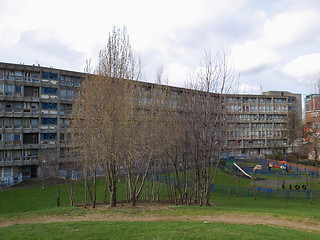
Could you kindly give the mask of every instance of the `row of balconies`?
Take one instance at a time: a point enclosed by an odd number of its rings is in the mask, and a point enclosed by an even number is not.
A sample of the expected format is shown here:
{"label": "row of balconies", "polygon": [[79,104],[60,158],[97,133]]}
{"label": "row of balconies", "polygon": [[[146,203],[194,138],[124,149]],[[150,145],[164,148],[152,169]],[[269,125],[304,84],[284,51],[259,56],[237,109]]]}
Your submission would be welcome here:
{"label": "row of balconies", "polygon": [[42,140],[38,143],[24,143],[21,141],[12,141],[0,143],[0,149],[3,150],[17,149],[21,149],[22,146],[23,148],[24,149],[35,149],[40,148],[40,144],[42,148],[43,147],[45,147],[41,145],[51,146],[49,147],[55,147],[57,143],[57,140]]}
{"label": "row of balconies", "polygon": [[[39,128],[42,130],[55,130],[57,129],[57,125],[39,125],[41,126],[37,125],[2,125],[4,126],[0,126],[0,132],[2,129],[11,130],[23,130],[23,132],[28,131],[39,130]],[[65,129],[69,128],[70,126],[70,124],[60,124],[60,128]]]}
{"label": "row of balconies", "polygon": [[268,139],[273,140],[278,140],[286,138],[282,135],[278,136],[275,135],[271,136],[267,135],[269,136],[250,135],[246,135],[248,136],[228,136],[227,139],[230,140],[264,140]]}
{"label": "row of balconies", "polygon": [[[1,96],[0,94],[0,100],[19,100],[19,101],[23,100],[29,102],[39,102],[41,98],[42,99],[57,100],[58,100],[58,96],[56,95],[41,94],[41,96],[39,97],[33,96],[29,96],[13,95],[9,95]],[[74,99],[71,96],[67,97],[60,96],[60,100],[69,102],[73,102]]]}
{"label": "row of balconies", "polygon": [[4,157],[2,160],[0,157],[0,165],[1,167],[12,166],[18,166],[29,165],[38,164],[39,162],[38,156],[18,156],[14,157]]}
{"label": "row of balconies", "polygon": [[[31,84],[34,85],[38,85],[42,83],[45,84],[49,84],[56,85],[58,84],[58,80],[54,80],[44,79],[36,78],[19,76],[7,75],[0,75],[0,80],[4,80],[10,82],[15,81],[19,82],[23,82],[22,81],[29,85]],[[68,81],[60,81],[60,85],[67,86],[71,86],[80,87],[80,83],[78,82],[73,82],[75,83]]]}
{"label": "row of balconies", "polygon": [[259,142],[255,142],[249,143],[251,142],[246,142],[230,141],[228,145],[232,148],[232,147],[239,148],[255,148],[262,147],[279,148],[284,148],[284,147],[283,143],[277,142],[263,142],[257,143]]}
{"label": "row of balconies", "polygon": [[253,119],[255,120],[249,119],[231,119],[233,120],[228,120],[228,122],[233,123],[241,122],[242,123],[285,123],[289,120],[285,119],[266,119],[268,120],[264,119],[261,120],[257,119],[259,120]]}
{"label": "row of balconies", "polygon": [[[42,117],[44,115],[49,115],[52,117],[57,117],[58,113],[59,112],[55,111],[41,110],[41,112],[39,110],[31,110],[29,109],[19,110],[1,111],[1,108],[0,111],[0,117],[39,117],[40,114],[40,112]],[[60,115],[70,115],[71,113],[71,111],[63,110],[61,112],[60,110]]]}

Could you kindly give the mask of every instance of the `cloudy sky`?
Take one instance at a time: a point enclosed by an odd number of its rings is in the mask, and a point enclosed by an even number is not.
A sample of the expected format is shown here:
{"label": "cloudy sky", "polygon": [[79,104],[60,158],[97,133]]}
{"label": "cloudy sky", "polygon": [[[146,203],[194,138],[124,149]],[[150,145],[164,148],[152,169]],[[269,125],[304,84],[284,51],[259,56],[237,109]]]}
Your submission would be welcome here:
{"label": "cloudy sky", "polygon": [[273,90],[283,90],[305,94],[310,92],[312,84],[320,75],[320,0],[314,0],[160,0],[54,0],[0,0],[0,62],[24,63],[28,65],[37,64],[44,66],[77,71],[83,71],[86,59],[96,62],[98,50],[105,46],[107,36],[114,26],[127,27],[133,49],[140,55],[144,64],[143,81],[154,81],[156,68],[161,65],[169,77],[169,85],[182,86],[189,75],[199,64],[204,55],[205,50],[213,52],[222,51],[230,53],[233,65],[239,75],[240,92],[260,93],[260,88],[264,91]]}

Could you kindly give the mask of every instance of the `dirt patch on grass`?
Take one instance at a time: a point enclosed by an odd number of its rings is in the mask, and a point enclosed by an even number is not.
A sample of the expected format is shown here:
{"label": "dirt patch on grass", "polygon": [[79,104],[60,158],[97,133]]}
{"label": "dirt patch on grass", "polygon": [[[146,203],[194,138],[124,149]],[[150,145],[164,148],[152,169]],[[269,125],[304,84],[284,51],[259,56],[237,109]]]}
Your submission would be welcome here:
{"label": "dirt patch on grass", "polygon": [[99,206],[95,209],[90,208],[86,209],[82,215],[67,215],[57,216],[53,215],[24,219],[10,219],[6,221],[0,222],[0,227],[10,226],[15,224],[38,223],[68,222],[87,221],[124,221],[147,222],[175,222],[177,221],[186,222],[223,223],[257,225],[264,225],[289,228],[320,233],[320,222],[314,221],[311,219],[307,218],[303,220],[292,220],[281,217],[269,215],[262,215],[235,213],[217,213],[201,215],[195,215],[183,214],[179,215],[169,214],[161,214],[162,211],[166,213],[170,211],[171,208],[175,209],[175,206],[167,203],[160,203],[158,204],[139,204],[139,206],[133,207],[128,204],[120,204],[116,207],[112,209],[106,206]]}

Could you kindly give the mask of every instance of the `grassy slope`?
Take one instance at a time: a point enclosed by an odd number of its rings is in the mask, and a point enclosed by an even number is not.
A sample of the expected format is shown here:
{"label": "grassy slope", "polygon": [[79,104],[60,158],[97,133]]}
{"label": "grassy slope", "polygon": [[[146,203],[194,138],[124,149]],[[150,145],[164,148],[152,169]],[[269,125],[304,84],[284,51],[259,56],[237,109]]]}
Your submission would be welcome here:
{"label": "grassy slope", "polygon": [[175,222],[75,222],[68,223],[34,224],[17,225],[5,228],[0,228],[0,235],[5,239],[95,239],[311,239],[319,239],[319,235],[314,233],[292,230],[261,225],[255,226],[229,224],[211,223],[197,223]]}

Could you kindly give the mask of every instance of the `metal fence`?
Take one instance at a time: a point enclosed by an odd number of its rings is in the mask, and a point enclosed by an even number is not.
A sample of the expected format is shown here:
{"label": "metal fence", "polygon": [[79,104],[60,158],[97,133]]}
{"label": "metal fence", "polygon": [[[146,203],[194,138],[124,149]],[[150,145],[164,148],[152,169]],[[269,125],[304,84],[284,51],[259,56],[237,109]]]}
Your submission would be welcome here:
{"label": "metal fence", "polygon": [[260,187],[252,188],[238,187],[234,187],[223,185],[213,184],[212,188],[212,192],[217,193],[224,194],[228,196],[245,197],[252,197],[256,196],[257,198],[261,197],[265,198],[292,199],[312,199],[310,198],[319,199],[320,197],[320,191],[313,191],[305,190],[301,189],[301,190],[282,189],[276,190],[278,189],[264,188]]}
{"label": "metal fence", "polygon": [[8,176],[10,177],[5,177],[1,178],[1,187],[9,187],[13,185],[14,185],[14,177],[12,176]]}
{"label": "metal fence", "polygon": [[23,177],[22,173],[21,173],[17,175],[17,183],[19,183],[23,181]]}
{"label": "metal fence", "polygon": [[[302,186],[299,190],[293,189],[278,189],[259,187],[251,188],[245,187],[241,187],[229,186],[225,185],[213,184],[212,188],[212,192],[222,194],[227,196],[244,197],[250,197],[265,198],[288,199],[320,199],[320,191],[313,191],[305,190]],[[161,175],[157,175],[155,178],[155,181],[164,184],[175,184],[175,178]],[[193,186],[191,182],[188,182],[188,186]]]}

